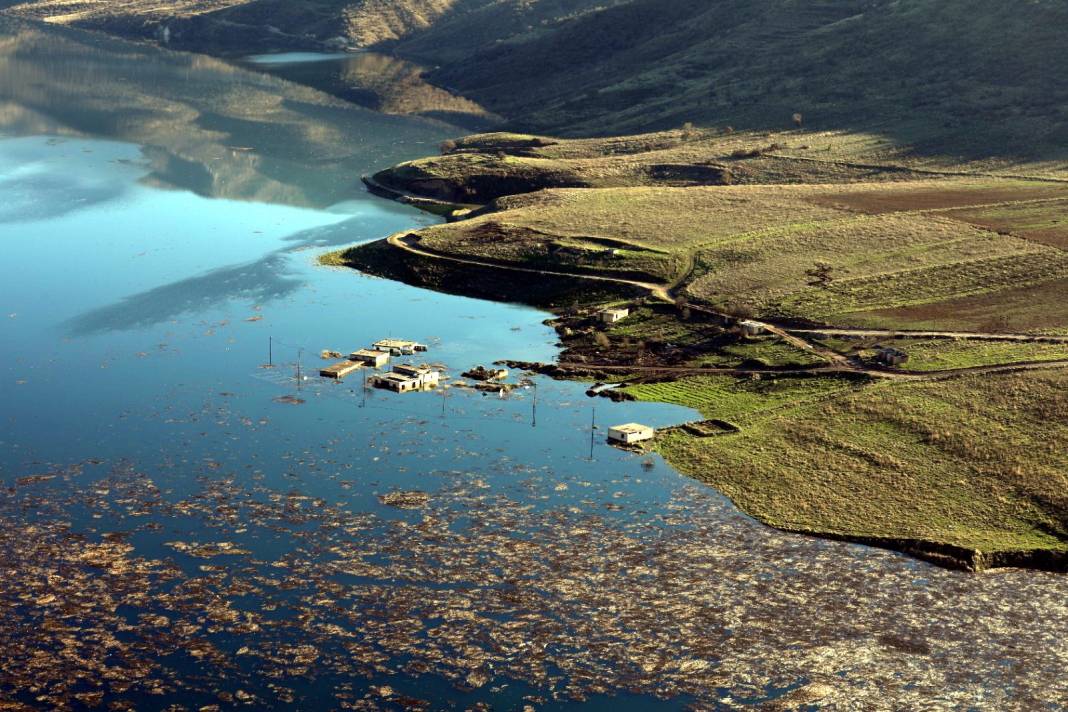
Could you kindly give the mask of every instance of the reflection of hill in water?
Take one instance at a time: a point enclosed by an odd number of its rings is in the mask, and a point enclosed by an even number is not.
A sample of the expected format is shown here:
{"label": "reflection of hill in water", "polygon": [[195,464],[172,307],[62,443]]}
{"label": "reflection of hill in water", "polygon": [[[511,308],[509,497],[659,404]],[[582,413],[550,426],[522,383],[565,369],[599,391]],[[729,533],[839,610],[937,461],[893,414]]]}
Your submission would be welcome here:
{"label": "reflection of hill in water", "polygon": [[421,116],[440,119],[473,130],[483,130],[500,123],[502,119],[475,102],[426,82],[420,65],[396,57],[373,52],[360,52],[341,59],[316,62],[260,65],[258,68],[295,82],[316,88],[369,108],[389,114]]}
{"label": "reflection of hill in water", "polygon": [[50,133],[99,137],[141,144],[154,170],[148,180],[190,190],[208,196],[324,207],[357,191],[360,174],[411,156],[394,146],[435,142],[451,131],[445,127],[411,119],[387,116],[347,104],[321,92],[203,56],[174,53],[63,29],[43,30],[0,19],[0,132],[11,135]]}

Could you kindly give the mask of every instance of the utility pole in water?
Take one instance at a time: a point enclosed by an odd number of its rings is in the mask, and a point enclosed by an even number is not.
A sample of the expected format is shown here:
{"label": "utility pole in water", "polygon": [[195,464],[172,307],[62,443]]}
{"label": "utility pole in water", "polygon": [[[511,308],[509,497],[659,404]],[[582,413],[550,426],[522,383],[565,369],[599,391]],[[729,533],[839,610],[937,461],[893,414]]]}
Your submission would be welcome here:
{"label": "utility pole in water", "polygon": [[273,336],[269,336],[269,352],[268,367],[273,368]]}
{"label": "utility pole in water", "polygon": [[533,391],[532,414],[532,427],[536,427],[537,421],[536,422],[537,399],[537,384],[536,381],[533,385],[534,393]]}
{"label": "utility pole in water", "polygon": [[298,351],[298,355],[296,367],[297,388],[299,392],[302,388],[301,362],[303,349],[301,347]]}
{"label": "utility pole in water", "polygon": [[591,462],[594,460],[595,433],[596,429],[596,408],[593,406],[591,417],[591,426],[590,449],[590,454],[589,458]]}

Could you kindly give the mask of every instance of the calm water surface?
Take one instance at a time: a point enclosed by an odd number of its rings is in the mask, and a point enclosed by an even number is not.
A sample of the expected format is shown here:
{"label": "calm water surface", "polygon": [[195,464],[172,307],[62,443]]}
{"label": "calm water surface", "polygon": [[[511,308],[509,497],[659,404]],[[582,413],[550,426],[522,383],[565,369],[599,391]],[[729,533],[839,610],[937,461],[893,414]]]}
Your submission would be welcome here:
{"label": "calm water surface", "polygon": [[[313,375],[322,349],[351,350],[386,336],[419,339],[451,373],[501,358],[548,360],[556,353],[554,334],[537,310],[438,294],[315,264],[319,253],[430,222],[429,216],[370,197],[359,188],[360,173],[427,152],[457,129],[440,122],[378,114],[285,81],[202,57],[167,53],[67,32],[0,25],[0,479],[0,646],[0,698],[43,708],[196,709],[203,706],[354,709],[607,708],[1064,709],[1068,696],[1064,577],[1028,571],[971,576],[945,571],[887,552],[771,532],[738,513],[721,496],[679,476],[658,460],[616,452],[589,425],[638,420],[660,427],[696,416],[681,408],[586,399],[583,385],[548,381],[501,398],[458,390],[401,397],[362,389],[358,376],[343,383],[296,379],[297,364]],[[409,509],[387,506],[381,498],[398,490],[426,494]]]}

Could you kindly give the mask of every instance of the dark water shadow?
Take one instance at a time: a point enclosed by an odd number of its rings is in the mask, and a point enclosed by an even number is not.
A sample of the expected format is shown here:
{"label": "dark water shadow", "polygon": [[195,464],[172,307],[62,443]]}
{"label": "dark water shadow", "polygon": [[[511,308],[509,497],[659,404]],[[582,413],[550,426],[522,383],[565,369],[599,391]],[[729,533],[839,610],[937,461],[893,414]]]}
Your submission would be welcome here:
{"label": "dark water shadow", "polygon": [[[126,187],[118,182],[90,185],[85,185],[70,177],[48,174],[25,176],[13,182],[0,182],[0,223],[23,222],[63,216],[117,199],[126,192]],[[22,199],[19,195],[33,196],[32,200]]]}
{"label": "dark water shadow", "polygon": [[205,311],[234,299],[243,299],[260,304],[286,297],[303,287],[303,280],[292,275],[289,269],[289,255],[308,248],[326,248],[353,243],[366,233],[366,221],[357,217],[337,224],[300,231],[284,238],[287,246],[268,253],[258,260],[219,268],[122,298],[117,302],[87,311],[64,322],[61,327],[68,337],[86,337],[108,332],[144,329],[189,314]]}

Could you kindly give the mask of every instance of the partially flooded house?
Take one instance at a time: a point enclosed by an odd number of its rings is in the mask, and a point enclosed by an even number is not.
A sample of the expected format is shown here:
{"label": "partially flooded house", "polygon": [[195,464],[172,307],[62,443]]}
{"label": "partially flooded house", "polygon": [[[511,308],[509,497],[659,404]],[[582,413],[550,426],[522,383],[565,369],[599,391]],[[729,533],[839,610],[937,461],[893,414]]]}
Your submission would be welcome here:
{"label": "partially flooded house", "polygon": [[417,365],[403,364],[395,366],[391,372],[375,376],[371,383],[377,387],[387,389],[398,393],[402,393],[420,390],[437,386],[441,378],[441,372],[427,365]]}
{"label": "partially flooded house", "polygon": [[320,376],[327,378],[332,378],[339,380],[363,367],[362,363],[355,362],[351,360],[345,360],[323,367],[319,372]]}
{"label": "partially flooded house", "polygon": [[428,351],[428,346],[412,341],[391,338],[378,341],[373,344],[374,350],[387,352],[395,356],[406,355],[414,355],[415,353]]}
{"label": "partially flooded house", "polygon": [[610,427],[608,433],[608,441],[616,443],[630,445],[645,441],[652,440],[655,435],[655,430],[651,427],[636,423],[629,423]]}
{"label": "partially flooded house", "polygon": [[349,355],[349,360],[355,362],[374,368],[381,368],[387,365],[390,359],[390,353],[386,351],[374,349],[361,349]]}

